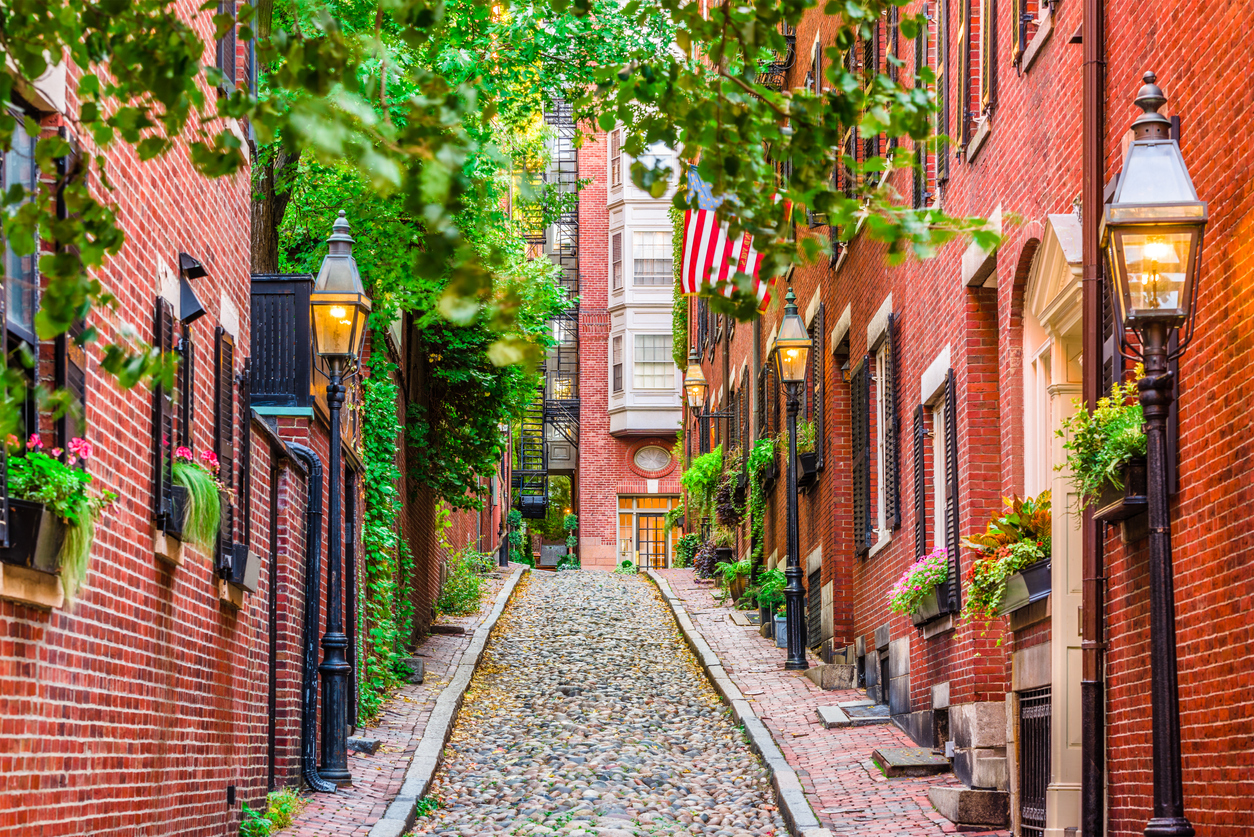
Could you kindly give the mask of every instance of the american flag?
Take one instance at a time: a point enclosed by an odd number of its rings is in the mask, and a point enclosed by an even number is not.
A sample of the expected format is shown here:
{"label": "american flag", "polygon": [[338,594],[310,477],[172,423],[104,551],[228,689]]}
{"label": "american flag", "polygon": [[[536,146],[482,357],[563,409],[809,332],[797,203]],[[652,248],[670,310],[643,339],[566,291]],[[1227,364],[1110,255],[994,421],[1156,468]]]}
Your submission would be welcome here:
{"label": "american flag", "polygon": [[753,276],[753,288],[760,310],[765,310],[770,300],[770,279],[764,280],[760,275],[763,258],[754,248],[751,234],[743,233],[734,241],[729,240],[726,227],[717,221],[716,210],[723,200],[714,198],[710,185],[700,178],[694,166],[688,166],[687,186],[696,196],[697,209],[687,209],[685,216],[681,273],[681,286],[684,294],[693,295],[707,288],[730,298],[735,288],[732,278],[737,271]]}

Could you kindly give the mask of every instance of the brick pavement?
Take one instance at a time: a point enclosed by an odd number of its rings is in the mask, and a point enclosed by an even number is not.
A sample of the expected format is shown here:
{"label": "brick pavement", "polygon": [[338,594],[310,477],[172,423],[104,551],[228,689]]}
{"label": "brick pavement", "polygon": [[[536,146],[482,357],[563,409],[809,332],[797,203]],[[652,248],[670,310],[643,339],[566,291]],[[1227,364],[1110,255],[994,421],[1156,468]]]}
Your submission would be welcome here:
{"label": "brick pavement", "polygon": [[[711,586],[696,583],[691,570],[659,570],[683,603],[699,631],[721,660],[726,671],[749,700],[801,780],[808,799],[824,827],[835,833],[866,837],[930,837],[960,830],[934,810],[927,797],[929,786],[957,784],[952,774],[923,778],[886,778],[870,760],[872,750],[882,747],[915,746],[908,736],[894,725],[827,730],[817,721],[816,706],[866,698],[864,692],[853,690],[821,691],[800,673],[783,671],[784,652],[752,628],[738,627],[727,618],[728,608],[716,603],[710,594]],[[964,829],[968,833],[984,834],[990,837],[1010,837],[1007,831]]]}
{"label": "brick pavement", "polygon": [[462,625],[466,632],[461,635],[434,634],[427,637],[415,654],[425,659],[424,683],[404,685],[386,702],[376,723],[358,734],[381,740],[382,744],[374,756],[349,751],[349,768],[353,777],[353,785],[334,794],[305,794],[308,804],[292,826],[280,833],[288,837],[365,837],[403,785],[406,772],[437,699],[452,677],[475,631],[491,611],[493,602],[506,581],[502,579],[489,579],[485,585],[479,613],[466,617],[439,619],[440,624]]}

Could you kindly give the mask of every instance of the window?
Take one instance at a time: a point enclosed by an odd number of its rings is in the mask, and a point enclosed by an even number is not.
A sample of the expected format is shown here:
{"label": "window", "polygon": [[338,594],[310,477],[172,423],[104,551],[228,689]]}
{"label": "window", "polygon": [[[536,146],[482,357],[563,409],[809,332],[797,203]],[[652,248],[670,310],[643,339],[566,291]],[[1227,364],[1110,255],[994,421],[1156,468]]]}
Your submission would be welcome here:
{"label": "window", "polygon": [[671,355],[672,335],[634,335],[634,346],[633,386],[638,389],[672,389],[674,385],[674,361]]}
{"label": "window", "polygon": [[621,139],[621,132],[616,129],[610,132],[609,143],[610,143],[609,160],[609,181],[611,187],[621,186],[622,180]]}
{"label": "window", "polygon": [[898,469],[899,459],[899,420],[897,406],[895,335],[895,315],[889,313],[883,336],[875,350],[875,395],[875,437],[876,473],[875,492],[876,527],[879,541],[889,539],[892,531],[900,526],[901,518]]}
{"label": "window", "polygon": [[875,472],[876,476],[875,492],[876,530],[878,539],[883,540],[891,535],[886,522],[887,507],[887,493],[885,484],[886,464],[888,456],[887,440],[885,431],[889,416],[884,384],[889,373],[886,345],[881,345],[875,355],[875,382],[874,393],[876,413],[874,427],[876,462]]}
{"label": "window", "polygon": [[664,143],[658,142],[649,146],[640,157],[639,160],[646,169],[656,169],[663,166],[670,167],[670,163],[672,155],[670,150]]}
{"label": "window", "polygon": [[[19,256],[4,242],[4,273],[5,313],[8,330],[33,346],[37,341],[34,328],[34,320],[39,298],[39,282],[37,270],[38,243],[34,252]],[[2,170],[3,192],[7,194],[13,187],[21,187],[29,199],[39,187],[39,173],[35,158],[36,137],[31,136],[24,130],[22,113],[14,113],[17,120],[10,148],[4,152]]]}
{"label": "window", "polygon": [[949,499],[946,459],[945,455],[947,439],[945,429],[946,421],[944,400],[939,400],[931,409],[933,479],[932,480],[932,548],[943,547],[947,542],[946,511]]}
{"label": "window", "polygon": [[623,342],[622,336],[615,336],[612,340],[612,392],[620,394],[623,390],[623,360],[622,356]]}
{"label": "window", "polygon": [[[650,231],[633,233],[633,284],[643,286],[670,285],[673,281],[673,256],[671,232]],[[617,268],[621,280],[621,264]],[[621,252],[619,256],[621,262]]]}
{"label": "window", "polygon": [[623,265],[622,242],[622,233],[620,232],[612,235],[612,288],[615,290],[621,290],[623,286]]}
{"label": "window", "polygon": [[822,470],[824,466],[825,412],[824,408],[826,400],[824,336],[825,308],[821,302],[810,325],[809,332],[812,341],[806,387],[805,418],[814,423],[814,438],[815,470]]}
{"label": "window", "polygon": [[855,554],[865,556],[876,540],[874,523],[870,506],[871,492],[870,390],[872,357],[864,355],[850,376],[851,477]]}
{"label": "window", "polygon": [[956,96],[958,111],[958,144],[964,147],[971,141],[976,123],[990,115],[996,104],[995,49],[995,27],[993,23],[993,0],[962,0],[962,27],[959,34],[958,45],[960,52],[959,76]]}
{"label": "window", "polygon": [[[916,141],[912,191],[912,208],[923,208],[931,205],[934,188],[936,147],[931,143],[923,141]],[[932,57],[931,38],[932,34],[931,19],[925,16],[915,41],[915,62],[916,72],[931,66]],[[933,129],[939,133],[939,123]]]}
{"label": "window", "polygon": [[[220,326],[216,329],[215,362],[215,421],[214,446],[219,465],[218,479],[226,486],[234,486],[236,442],[235,409],[235,389],[234,338]],[[218,570],[224,572],[230,570],[234,559],[235,537],[235,505],[229,500],[224,500],[218,544]]]}
{"label": "window", "polygon": [[[234,22],[222,38],[216,42],[216,66],[223,74],[224,78],[221,84],[221,89],[228,94],[234,91],[236,79],[236,31]],[[234,21],[236,14],[236,5],[235,0],[219,0],[218,4],[217,15],[227,15]]]}
{"label": "window", "polygon": [[[949,0],[937,0],[939,8],[939,26],[936,38],[936,97],[937,103],[935,135],[939,137],[949,135],[949,76],[950,72],[949,43]],[[941,141],[937,140],[935,164],[937,184],[942,184],[948,181],[948,164],[949,150]]]}

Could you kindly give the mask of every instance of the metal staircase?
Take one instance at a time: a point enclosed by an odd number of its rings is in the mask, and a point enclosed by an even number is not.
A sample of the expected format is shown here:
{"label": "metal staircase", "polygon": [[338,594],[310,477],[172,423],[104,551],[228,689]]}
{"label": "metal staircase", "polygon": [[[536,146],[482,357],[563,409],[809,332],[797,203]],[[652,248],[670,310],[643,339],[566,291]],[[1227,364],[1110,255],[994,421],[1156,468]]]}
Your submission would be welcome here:
{"label": "metal staircase", "polygon": [[545,516],[548,494],[547,460],[544,433],[545,405],[543,393],[537,392],[535,399],[526,407],[522,416],[520,434],[519,466],[515,473],[515,487],[519,501],[519,508],[524,518],[541,519]]}

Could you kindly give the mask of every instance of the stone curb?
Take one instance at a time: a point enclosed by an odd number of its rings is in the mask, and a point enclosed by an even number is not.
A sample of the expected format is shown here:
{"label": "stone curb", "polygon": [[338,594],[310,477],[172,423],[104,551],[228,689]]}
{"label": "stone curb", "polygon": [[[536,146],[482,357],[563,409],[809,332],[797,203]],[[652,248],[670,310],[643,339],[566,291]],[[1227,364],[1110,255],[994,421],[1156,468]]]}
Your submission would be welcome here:
{"label": "stone curb", "polygon": [[752,746],[768,767],[786,824],[794,837],[831,837],[831,832],[823,828],[806,798],[800,780],[792,766],[787,763],[778,744],[768,729],[757,716],[752,706],[728,675],[718,657],[695,626],[682,602],[673,592],[668,582],[651,569],[645,573],[657,586],[675,618],[687,642],[715,688],[729,705],[736,721],[742,724]]}
{"label": "stone curb", "polygon": [[407,771],[401,789],[388,806],[383,816],[369,831],[368,837],[400,837],[414,825],[417,802],[427,793],[473,674],[485,652],[488,639],[527,567],[518,564],[497,597],[491,612],[475,631],[469,644],[463,652],[454,676],[438,697]]}

